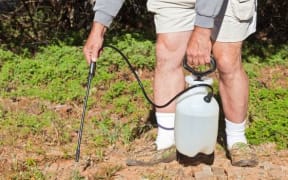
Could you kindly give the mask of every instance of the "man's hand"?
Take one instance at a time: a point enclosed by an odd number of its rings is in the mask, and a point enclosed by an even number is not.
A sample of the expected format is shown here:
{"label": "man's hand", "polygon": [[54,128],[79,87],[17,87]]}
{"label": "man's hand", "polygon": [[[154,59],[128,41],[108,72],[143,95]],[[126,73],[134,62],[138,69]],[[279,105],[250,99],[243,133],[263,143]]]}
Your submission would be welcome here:
{"label": "man's hand", "polygon": [[104,35],[106,31],[106,27],[103,25],[99,23],[95,22],[93,22],[93,26],[91,30],[88,38],[83,48],[83,52],[86,60],[89,65],[93,60],[95,62],[99,56],[101,52],[103,44],[104,39]]}
{"label": "man's hand", "polygon": [[189,64],[196,65],[202,65],[210,63],[210,58],[211,50],[212,46],[210,38],[211,33],[211,29],[199,27],[200,26],[195,26],[195,27],[190,38],[186,52],[187,56],[187,60]]}

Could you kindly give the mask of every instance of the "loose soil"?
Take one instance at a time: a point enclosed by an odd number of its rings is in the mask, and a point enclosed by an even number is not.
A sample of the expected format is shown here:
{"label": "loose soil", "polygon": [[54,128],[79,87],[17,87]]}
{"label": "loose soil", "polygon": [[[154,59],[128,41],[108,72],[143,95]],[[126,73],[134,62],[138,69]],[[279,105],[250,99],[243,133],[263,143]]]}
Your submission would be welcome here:
{"label": "loose soil", "polygon": [[[259,158],[259,164],[255,167],[251,168],[247,167],[233,167],[230,162],[223,147],[221,146],[222,142],[219,136],[219,142],[215,148],[214,159],[213,164],[205,163],[204,159],[186,159],[184,164],[176,160],[170,163],[162,163],[157,165],[144,167],[134,166],[126,166],[125,161],[128,152],[131,146],[142,145],[153,136],[155,136],[155,128],[143,134],[132,142],[130,146],[125,146],[120,143],[116,143],[112,146],[107,147],[104,152],[103,159],[99,160],[99,158],[93,155],[86,156],[83,152],[79,163],[74,162],[74,149],[68,152],[64,152],[65,147],[58,143],[51,144],[47,143],[41,144],[37,143],[37,138],[32,139],[34,146],[41,147],[42,153],[26,147],[25,138],[7,145],[0,144],[0,179],[11,179],[11,173],[18,171],[25,172],[27,166],[23,165],[23,161],[27,163],[27,157],[34,160],[30,164],[33,168],[33,163],[37,163],[37,170],[43,173],[46,179],[115,179],[119,180],[154,179],[183,179],[210,180],[223,179],[240,180],[244,179],[250,180],[259,179],[268,180],[277,179],[286,180],[288,176],[288,150],[278,150],[273,143],[265,144],[254,146]],[[69,104],[54,104],[37,99],[18,98],[16,99],[0,99],[0,103],[6,112],[17,112],[23,111],[27,113],[39,115],[47,109],[51,110],[58,114],[62,119],[68,119],[72,117],[80,119],[80,115],[82,111],[81,105]],[[262,82],[265,86],[270,87],[279,85],[283,87],[288,87],[287,82],[287,69],[281,69],[281,67],[276,67],[276,69],[264,69],[263,73],[266,77],[259,77],[259,82]],[[77,141],[77,131],[70,132],[71,142],[76,145]],[[98,109],[90,109],[87,113],[87,119],[94,116]],[[281,76],[275,81],[270,80],[276,78],[271,75],[278,75],[281,71]],[[0,131],[0,139],[6,136]],[[80,148],[85,149],[85,141]],[[32,177],[28,179],[36,179]]]}
{"label": "loose soil", "polygon": [[[245,179],[249,180],[256,179],[287,179],[288,175],[288,150],[278,150],[274,144],[263,144],[259,146],[255,146],[260,161],[259,165],[253,168],[243,167],[232,167],[220,142],[215,149],[214,160],[213,164],[208,164],[202,159],[186,159],[184,164],[176,160],[170,163],[162,163],[157,165],[144,167],[134,166],[126,166],[125,161],[129,147],[116,143],[115,145],[107,147],[101,161],[95,157],[82,155],[80,161],[76,164],[73,154],[69,156],[65,156],[62,145],[39,144],[45,151],[45,153],[34,152],[24,147],[25,142],[19,141],[19,144],[10,146],[6,145],[0,147],[0,179],[5,179],[9,178],[9,172],[13,172],[13,167],[15,170],[15,162],[23,162],[28,157],[34,160],[37,164],[38,169],[42,172],[47,179],[76,179],[82,177],[86,179],[154,179]],[[9,99],[1,99],[0,102],[5,105],[7,111],[16,111],[24,110],[28,113],[37,114],[41,114],[40,101],[23,98],[16,101]],[[75,115],[81,110],[73,105],[58,105],[46,103],[47,107],[54,110],[64,117]],[[156,133],[155,129],[151,129],[133,142],[130,146],[136,146],[144,143],[148,140]],[[25,171],[25,168],[18,165],[17,170]],[[77,137],[72,133],[74,143],[76,144]],[[92,114],[94,110],[89,110],[88,115]],[[85,150],[85,142],[81,147]]]}

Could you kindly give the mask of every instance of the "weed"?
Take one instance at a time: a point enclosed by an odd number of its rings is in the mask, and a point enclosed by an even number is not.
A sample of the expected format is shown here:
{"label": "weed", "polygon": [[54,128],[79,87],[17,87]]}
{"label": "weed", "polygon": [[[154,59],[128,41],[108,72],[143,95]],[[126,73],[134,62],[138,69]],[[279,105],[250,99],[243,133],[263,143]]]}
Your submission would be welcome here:
{"label": "weed", "polygon": [[275,65],[276,64],[287,64],[288,52],[288,45],[286,44],[282,45],[264,44],[257,42],[250,42],[248,43],[244,43],[243,52],[242,50],[243,58],[244,60],[249,63],[256,64],[260,63],[263,64]]}
{"label": "weed", "polygon": [[27,158],[25,162],[25,165],[31,167],[35,167],[36,165],[36,164],[35,160],[31,158]]}
{"label": "weed", "polygon": [[104,159],[104,150],[100,148],[96,148],[95,156],[96,154],[96,156],[99,161],[103,161]]}
{"label": "weed", "polygon": [[10,178],[13,179],[35,179],[44,180],[45,178],[44,174],[40,171],[35,160],[31,158],[27,158],[24,162],[21,162],[17,160],[13,164],[13,166],[14,172],[10,174]]}
{"label": "weed", "polygon": [[120,96],[123,93],[127,86],[126,85],[124,82],[116,82],[113,84],[112,85],[105,94],[104,93],[103,99],[108,102],[112,102],[110,101],[115,98]]}
{"label": "weed", "polygon": [[81,176],[79,171],[77,170],[76,170],[72,172],[71,179],[74,180],[83,180],[86,179],[82,176]]}
{"label": "weed", "polygon": [[286,89],[275,89],[272,91],[268,89],[264,88],[258,88],[251,91],[250,116],[252,123],[247,130],[247,136],[250,142],[254,144],[259,144],[265,142],[275,142],[279,148],[288,148],[288,135],[287,137],[288,131],[287,114],[284,110],[288,105],[288,93]]}
{"label": "weed", "polygon": [[96,179],[112,179],[115,174],[122,169],[123,169],[123,166],[119,165],[111,165],[113,166],[106,167],[102,169],[102,171],[97,172],[94,176],[93,178]]}
{"label": "weed", "polygon": [[51,47],[43,48],[33,59],[23,58],[18,58],[17,60],[9,59],[3,66],[0,73],[0,88],[2,89],[1,94],[5,96],[26,96],[39,97],[58,102],[65,102],[65,101],[79,98],[83,93],[79,90],[84,89],[81,85],[85,82],[87,74],[87,65],[78,58],[83,56],[80,51],[76,48],[64,46],[49,46]]}
{"label": "weed", "polygon": [[135,128],[131,127],[131,123],[125,123],[127,124],[123,124],[121,129],[121,133],[120,133],[122,138],[121,139],[124,144],[128,144],[134,139],[133,134],[133,129]]}
{"label": "weed", "polygon": [[10,51],[6,51],[0,48],[0,71],[1,69],[4,64],[5,63],[10,60],[13,60],[18,59],[18,56],[13,53]]}

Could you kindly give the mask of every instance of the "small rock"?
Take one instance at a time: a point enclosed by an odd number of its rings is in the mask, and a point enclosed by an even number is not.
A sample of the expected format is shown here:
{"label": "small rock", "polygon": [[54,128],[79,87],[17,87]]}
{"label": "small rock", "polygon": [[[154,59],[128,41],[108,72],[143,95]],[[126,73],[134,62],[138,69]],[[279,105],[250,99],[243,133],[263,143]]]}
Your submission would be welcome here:
{"label": "small rock", "polygon": [[220,167],[212,167],[212,171],[215,176],[226,176],[225,171],[225,169]]}
{"label": "small rock", "polygon": [[210,180],[214,179],[213,180],[217,178],[215,176],[214,178],[212,171],[211,172],[211,167],[209,166],[204,166],[202,169],[202,171],[196,172],[195,173],[195,179],[198,180],[204,179],[206,180],[210,179],[208,180],[212,179]]}

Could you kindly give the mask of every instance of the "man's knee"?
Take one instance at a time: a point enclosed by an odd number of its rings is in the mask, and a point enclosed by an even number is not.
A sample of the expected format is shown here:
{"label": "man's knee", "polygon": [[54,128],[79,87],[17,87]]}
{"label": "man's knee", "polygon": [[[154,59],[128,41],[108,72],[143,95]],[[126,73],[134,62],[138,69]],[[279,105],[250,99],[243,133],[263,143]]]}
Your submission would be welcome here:
{"label": "man's knee", "polygon": [[217,68],[220,74],[220,76],[225,76],[233,75],[233,74],[242,70],[241,50],[242,42],[230,43],[222,43],[216,42],[214,45],[213,50],[213,54],[217,62]]}
{"label": "man's knee", "polygon": [[157,60],[156,67],[156,71],[172,71],[179,70],[181,67],[181,62],[183,58],[185,51],[185,47],[178,42],[177,38],[172,35],[167,36],[163,35],[162,35],[158,37],[156,45],[156,56]]}
{"label": "man's knee", "polygon": [[167,52],[173,52],[178,51],[176,50],[180,47],[179,46],[177,42],[177,38],[176,38],[177,36],[173,37],[175,36],[171,33],[166,33],[168,34],[164,34],[158,35],[157,40],[156,46],[156,50],[161,52],[165,51],[165,52],[169,51]]}
{"label": "man's knee", "polygon": [[164,49],[160,49],[163,47],[159,47],[161,48],[157,49],[157,57],[156,55],[157,59],[156,64],[155,71],[158,72],[168,73],[172,71],[172,72],[176,70],[176,69],[180,67],[172,61],[169,56],[169,53]]}
{"label": "man's knee", "polygon": [[219,57],[215,57],[217,60],[217,67],[218,71],[222,76],[227,75],[225,76],[231,75],[237,72],[242,69],[241,61],[241,57],[239,56],[224,56],[226,55]]}

